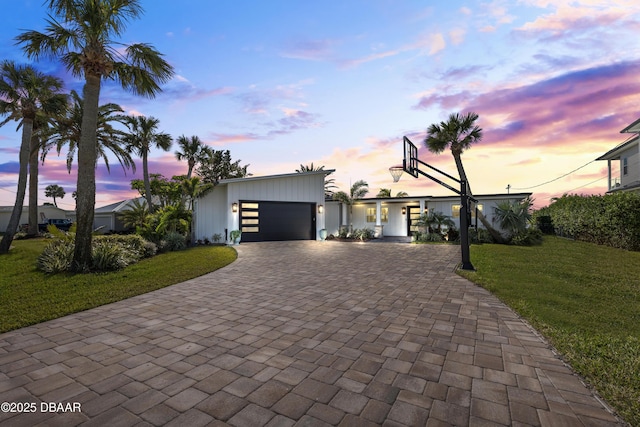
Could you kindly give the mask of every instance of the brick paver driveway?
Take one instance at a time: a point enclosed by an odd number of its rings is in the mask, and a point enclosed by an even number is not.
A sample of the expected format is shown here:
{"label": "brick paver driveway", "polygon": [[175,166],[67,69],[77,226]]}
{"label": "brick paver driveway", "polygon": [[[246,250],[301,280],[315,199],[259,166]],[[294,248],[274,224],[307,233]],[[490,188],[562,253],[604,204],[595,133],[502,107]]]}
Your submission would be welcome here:
{"label": "brick paver driveway", "polygon": [[[15,403],[35,403],[35,414],[0,413],[1,425],[110,425],[232,425],[236,426],[357,425],[612,425],[618,422],[557,357],[540,337],[492,295],[452,273],[460,255],[457,247],[425,245],[319,242],[285,242],[240,245],[238,261],[211,274],[135,298],[0,335],[0,402],[14,402],[13,409],[26,408]],[[53,413],[47,403],[59,404]]]}

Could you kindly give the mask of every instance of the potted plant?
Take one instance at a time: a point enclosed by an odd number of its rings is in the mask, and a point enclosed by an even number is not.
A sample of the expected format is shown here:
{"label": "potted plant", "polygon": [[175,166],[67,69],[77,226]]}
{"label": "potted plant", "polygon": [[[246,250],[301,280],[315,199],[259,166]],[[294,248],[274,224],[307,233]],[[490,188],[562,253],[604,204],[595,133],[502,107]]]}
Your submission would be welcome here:
{"label": "potted plant", "polygon": [[230,233],[230,237],[233,244],[239,244],[241,239],[241,231],[239,230],[232,230]]}
{"label": "potted plant", "polygon": [[320,238],[322,241],[326,240],[327,236],[327,230],[324,228],[319,230],[319,234]]}

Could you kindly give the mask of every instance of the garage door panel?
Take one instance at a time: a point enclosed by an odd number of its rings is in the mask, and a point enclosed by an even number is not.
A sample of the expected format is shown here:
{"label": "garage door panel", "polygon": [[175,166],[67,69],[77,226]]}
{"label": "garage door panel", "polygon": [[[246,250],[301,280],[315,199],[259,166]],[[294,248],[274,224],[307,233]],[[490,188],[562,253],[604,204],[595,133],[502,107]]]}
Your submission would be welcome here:
{"label": "garage door panel", "polygon": [[243,231],[242,242],[294,240],[307,240],[315,238],[315,213],[314,204],[309,203],[283,202],[241,201],[240,220]]}

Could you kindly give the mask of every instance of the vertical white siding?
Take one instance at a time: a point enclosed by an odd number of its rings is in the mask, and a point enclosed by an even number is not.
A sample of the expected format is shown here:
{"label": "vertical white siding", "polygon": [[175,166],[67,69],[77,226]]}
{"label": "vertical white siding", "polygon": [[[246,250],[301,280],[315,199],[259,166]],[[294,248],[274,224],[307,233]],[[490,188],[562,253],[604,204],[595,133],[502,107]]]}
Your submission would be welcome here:
{"label": "vertical white siding", "polygon": [[225,234],[225,228],[227,228],[227,211],[230,211],[230,204],[227,203],[227,190],[226,186],[222,185],[216,187],[206,195],[196,201],[196,205],[194,209],[195,215],[195,239],[203,239],[205,238],[212,239],[213,234],[221,234],[224,240]]}

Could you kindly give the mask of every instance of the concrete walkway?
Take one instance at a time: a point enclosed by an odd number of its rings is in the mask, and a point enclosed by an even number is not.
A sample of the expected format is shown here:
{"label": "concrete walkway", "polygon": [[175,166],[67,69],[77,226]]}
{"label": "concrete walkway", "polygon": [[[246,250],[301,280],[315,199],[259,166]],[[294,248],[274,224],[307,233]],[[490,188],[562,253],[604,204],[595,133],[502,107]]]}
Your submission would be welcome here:
{"label": "concrete walkway", "polygon": [[313,426],[336,425],[352,426],[497,425],[588,426],[616,425],[618,421],[554,354],[545,341],[492,295],[453,273],[459,258],[459,247],[426,245],[341,243],[336,241],[240,244],[238,261],[211,274],[131,299],[0,335],[0,402],[14,402],[12,409],[35,409],[34,413],[0,413],[1,426],[113,426],[154,425]]}

